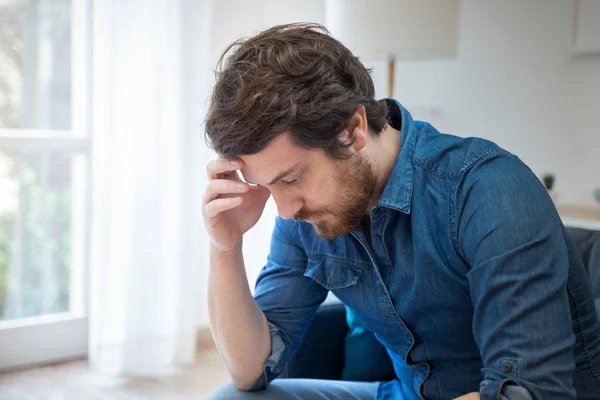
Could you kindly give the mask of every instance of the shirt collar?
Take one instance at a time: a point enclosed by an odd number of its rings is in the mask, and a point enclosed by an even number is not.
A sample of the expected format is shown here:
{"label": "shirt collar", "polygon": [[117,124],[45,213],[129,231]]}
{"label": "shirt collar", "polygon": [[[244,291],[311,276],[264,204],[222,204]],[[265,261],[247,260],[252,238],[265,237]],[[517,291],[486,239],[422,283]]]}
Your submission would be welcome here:
{"label": "shirt collar", "polygon": [[408,111],[396,100],[392,99],[385,99],[388,107],[388,119],[391,126],[400,131],[401,136],[399,153],[395,160],[392,172],[377,205],[392,208],[407,214],[410,213],[413,187],[413,167],[412,162],[416,139],[416,128],[412,117]]}

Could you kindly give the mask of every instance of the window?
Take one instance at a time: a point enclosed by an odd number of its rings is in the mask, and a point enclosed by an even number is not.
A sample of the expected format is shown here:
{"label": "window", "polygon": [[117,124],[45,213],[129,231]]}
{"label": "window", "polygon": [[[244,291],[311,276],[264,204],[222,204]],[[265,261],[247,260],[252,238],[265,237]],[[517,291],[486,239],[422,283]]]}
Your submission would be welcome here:
{"label": "window", "polygon": [[0,0],[0,355],[0,369],[72,357],[85,353],[87,340],[86,297],[87,212],[89,199],[88,165],[89,143],[88,125],[89,27],[89,0]]}

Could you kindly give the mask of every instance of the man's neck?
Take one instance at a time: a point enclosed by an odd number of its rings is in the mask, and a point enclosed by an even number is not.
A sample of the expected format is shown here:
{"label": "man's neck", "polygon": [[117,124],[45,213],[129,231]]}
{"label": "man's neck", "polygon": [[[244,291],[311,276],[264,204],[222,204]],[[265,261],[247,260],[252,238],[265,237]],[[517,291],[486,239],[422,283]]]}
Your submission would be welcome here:
{"label": "man's neck", "polygon": [[373,145],[371,155],[371,161],[374,167],[377,181],[375,187],[373,195],[369,204],[369,211],[373,208],[379,200],[392,173],[396,159],[399,153],[400,149],[401,133],[388,124],[385,129],[381,133],[377,139],[371,142]]}

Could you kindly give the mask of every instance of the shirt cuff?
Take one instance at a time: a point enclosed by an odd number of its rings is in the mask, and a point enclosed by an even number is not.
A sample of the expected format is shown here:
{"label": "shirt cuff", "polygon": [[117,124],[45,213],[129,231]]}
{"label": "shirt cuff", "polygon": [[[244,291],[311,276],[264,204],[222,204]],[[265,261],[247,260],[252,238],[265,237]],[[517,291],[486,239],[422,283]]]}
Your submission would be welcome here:
{"label": "shirt cuff", "polygon": [[533,400],[529,391],[525,388],[508,379],[501,381],[497,381],[485,380],[480,383],[480,400]]}
{"label": "shirt cuff", "polygon": [[267,388],[270,382],[278,376],[281,372],[286,363],[285,354],[285,349],[286,347],[281,336],[279,328],[269,322],[270,333],[271,337],[271,354],[265,362],[263,372],[259,378],[256,381],[250,390],[252,391],[263,390]]}

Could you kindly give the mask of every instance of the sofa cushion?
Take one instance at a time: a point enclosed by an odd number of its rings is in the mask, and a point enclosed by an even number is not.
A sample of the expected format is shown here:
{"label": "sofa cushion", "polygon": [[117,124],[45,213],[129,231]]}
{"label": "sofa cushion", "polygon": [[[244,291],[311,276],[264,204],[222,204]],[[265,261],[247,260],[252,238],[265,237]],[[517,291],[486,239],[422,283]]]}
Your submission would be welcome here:
{"label": "sofa cushion", "polygon": [[346,323],[344,305],[335,298],[331,298],[320,307],[294,357],[279,377],[284,378],[303,378],[341,380],[344,361],[344,339],[348,330]]}
{"label": "sofa cushion", "polygon": [[395,378],[393,366],[385,348],[376,338],[372,332],[363,327],[361,323],[356,319],[354,314],[351,309],[346,308],[346,319],[349,329],[349,331],[345,339],[345,361],[342,373],[342,379],[350,381],[387,381]]}
{"label": "sofa cushion", "polygon": [[600,318],[600,230],[594,230],[582,228],[567,227],[567,231],[572,239],[576,247],[580,254],[587,273],[589,277],[592,290],[595,300],[595,304],[599,320]]}
{"label": "sofa cushion", "polygon": [[599,303],[600,297],[600,230],[594,230],[570,227],[567,230],[580,254],[590,280],[593,294],[596,300],[597,307],[600,311]]}

